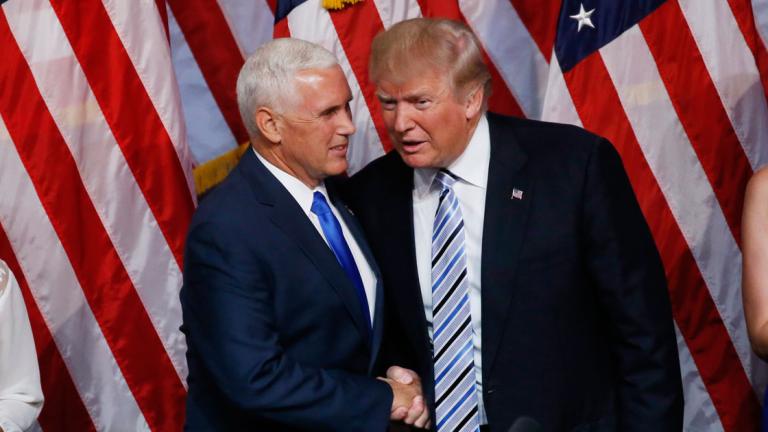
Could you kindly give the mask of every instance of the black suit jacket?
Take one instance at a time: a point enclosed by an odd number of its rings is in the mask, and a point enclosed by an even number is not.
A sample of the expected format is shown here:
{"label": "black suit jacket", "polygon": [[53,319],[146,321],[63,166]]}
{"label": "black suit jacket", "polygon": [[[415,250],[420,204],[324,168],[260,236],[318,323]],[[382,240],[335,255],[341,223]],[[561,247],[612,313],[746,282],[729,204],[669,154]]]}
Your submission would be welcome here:
{"label": "black suit jacket", "polygon": [[[181,298],[189,368],[186,431],[289,431],[293,430],[330,431],[381,431],[387,427],[393,394],[388,385],[371,377],[373,362],[380,346],[382,330],[382,287],[378,286],[372,338],[368,339],[365,321],[352,284],[327,245],[291,195],[261,163],[252,151],[248,151],[226,181],[203,201],[193,217],[185,252],[184,281]],[[335,195],[329,185],[329,195],[381,281],[381,277],[357,223],[344,206],[335,201]]]}
{"label": "black suit jacket", "polygon": [[[607,141],[576,127],[489,115],[491,151],[482,243],[481,281],[483,397],[491,431],[506,431],[518,416],[531,416],[547,431],[679,431],[682,426],[682,390],[674,330],[662,263],[616,151]],[[415,369],[423,378],[426,393],[432,393],[432,354],[418,281],[414,244],[412,200],[413,174],[395,151],[371,163],[348,183],[346,192],[351,206],[361,222],[384,276],[387,317],[384,346],[387,364],[398,364]],[[522,200],[512,196],[514,188],[522,192]]]}

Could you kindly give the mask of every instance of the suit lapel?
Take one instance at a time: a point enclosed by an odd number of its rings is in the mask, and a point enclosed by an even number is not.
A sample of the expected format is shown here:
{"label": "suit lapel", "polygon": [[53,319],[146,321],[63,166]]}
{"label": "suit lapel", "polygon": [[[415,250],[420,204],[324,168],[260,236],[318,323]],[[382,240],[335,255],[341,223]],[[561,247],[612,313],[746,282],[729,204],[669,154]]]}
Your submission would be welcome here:
{"label": "suit lapel", "polygon": [[[380,197],[381,203],[379,210],[382,215],[381,220],[386,220],[389,227],[386,233],[387,238],[382,243],[389,248],[385,251],[387,258],[397,263],[396,271],[388,275],[387,287],[390,291],[386,295],[397,302],[389,302],[388,305],[397,308],[387,314],[397,314],[404,331],[417,353],[424,355],[420,362],[431,365],[431,345],[427,331],[427,324],[418,276],[414,238],[413,193],[413,170],[405,164],[394,151],[389,157],[395,158],[393,171],[389,177],[391,184],[385,195]],[[425,384],[431,383],[432,376],[422,378]]]}
{"label": "suit lapel", "polygon": [[526,229],[528,212],[534,191],[534,186],[526,165],[526,157],[522,149],[516,142],[511,127],[489,115],[491,142],[491,155],[485,208],[481,271],[481,306],[483,323],[494,323],[482,326],[482,349],[483,363],[488,363],[488,371],[492,370],[504,328],[513,293],[510,288],[513,284],[519,253]]}
{"label": "suit lapel", "polygon": [[[374,313],[370,344],[371,352],[371,356],[369,364],[369,371],[372,370],[381,343],[383,324],[383,293],[382,278],[380,270],[370,249],[359,223],[346,206],[339,198],[333,183],[328,181],[326,183],[331,201],[338,211],[361,250],[372,270],[376,279]],[[361,263],[357,263],[358,269]]]}
{"label": "suit lapel", "polygon": [[241,162],[242,172],[249,181],[257,197],[262,203],[272,207],[270,219],[289,238],[300,248],[325,279],[333,290],[343,301],[351,317],[364,340],[369,341],[369,324],[365,322],[354,287],[331,250],[295,200],[276,178],[261,163],[252,151],[248,151],[244,155]]}

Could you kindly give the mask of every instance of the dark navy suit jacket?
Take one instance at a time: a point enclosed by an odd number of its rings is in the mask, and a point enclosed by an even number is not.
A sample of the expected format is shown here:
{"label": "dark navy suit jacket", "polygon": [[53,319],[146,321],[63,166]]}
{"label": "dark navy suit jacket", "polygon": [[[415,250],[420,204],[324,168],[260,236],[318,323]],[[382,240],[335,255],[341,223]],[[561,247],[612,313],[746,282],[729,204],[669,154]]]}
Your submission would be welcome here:
{"label": "dark navy suit jacket", "polygon": [[[482,243],[481,281],[483,397],[491,431],[506,431],[518,416],[533,417],[545,431],[680,431],[682,427],[682,390],[675,337],[663,266],[618,155],[609,142],[576,127],[489,115],[491,150]],[[412,202],[413,172],[394,151],[373,162],[348,182],[348,202],[363,226],[384,277],[387,316],[383,352],[387,362],[415,369],[422,377],[427,395],[433,400],[431,351],[415,261]]]}
{"label": "dark navy suit jacket", "polygon": [[[370,340],[354,288],[330,249],[292,196],[263,165],[252,151],[247,151],[236,168],[222,184],[202,201],[193,218],[185,251],[184,281],[181,296],[189,368],[186,431],[381,431],[386,430],[393,394],[388,385],[370,376],[380,344],[382,331],[382,287],[378,285],[373,331]],[[335,196],[329,185],[329,194],[381,282],[381,277],[356,221]]]}

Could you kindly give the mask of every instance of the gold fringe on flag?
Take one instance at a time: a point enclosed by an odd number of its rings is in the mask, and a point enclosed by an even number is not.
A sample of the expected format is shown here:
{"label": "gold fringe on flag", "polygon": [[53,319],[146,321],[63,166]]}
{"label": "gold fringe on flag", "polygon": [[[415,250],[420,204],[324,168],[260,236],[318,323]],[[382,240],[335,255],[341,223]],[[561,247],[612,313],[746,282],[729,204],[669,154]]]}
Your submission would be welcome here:
{"label": "gold fringe on flag", "polygon": [[322,5],[325,9],[332,10],[338,10],[343,8],[346,6],[354,4],[364,0],[323,0]]}
{"label": "gold fringe on flag", "polygon": [[196,191],[198,198],[218,184],[222,182],[234,167],[235,167],[246,150],[250,148],[250,142],[247,142],[234,149],[227,152],[216,158],[202,164],[193,169],[193,174]]}

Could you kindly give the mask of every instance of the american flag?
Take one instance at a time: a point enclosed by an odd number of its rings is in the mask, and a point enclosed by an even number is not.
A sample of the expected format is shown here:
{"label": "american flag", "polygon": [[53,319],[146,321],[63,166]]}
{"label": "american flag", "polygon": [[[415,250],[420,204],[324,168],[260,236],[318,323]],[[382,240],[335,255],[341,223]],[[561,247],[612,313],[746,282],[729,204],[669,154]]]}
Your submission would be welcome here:
{"label": "american flag", "polygon": [[35,336],[46,403],[38,424],[44,431],[180,430],[183,420],[186,369],[178,299],[184,235],[194,204],[191,165],[198,165],[196,177],[214,177],[232,163],[237,146],[248,141],[235,104],[234,81],[245,57],[268,38],[288,35],[320,43],[337,55],[351,84],[356,128],[349,154],[352,173],[391,148],[366,72],[372,36],[400,20],[421,16],[446,17],[465,21],[481,39],[494,79],[491,111],[580,125],[610,139],[619,151],[661,253],[667,273],[678,339],[685,394],[685,429],[691,431],[755,431],[768,369],[751,352],[740,305],[740,221],[745,183],[752,173],[768,161],[768,0],[344,0],[345,8],[329,12],[319,0],[131,0],[9,0],[0,8],[0,254],[20,279]]}

